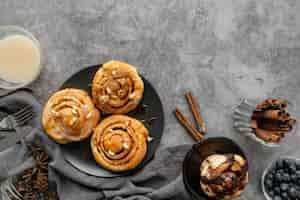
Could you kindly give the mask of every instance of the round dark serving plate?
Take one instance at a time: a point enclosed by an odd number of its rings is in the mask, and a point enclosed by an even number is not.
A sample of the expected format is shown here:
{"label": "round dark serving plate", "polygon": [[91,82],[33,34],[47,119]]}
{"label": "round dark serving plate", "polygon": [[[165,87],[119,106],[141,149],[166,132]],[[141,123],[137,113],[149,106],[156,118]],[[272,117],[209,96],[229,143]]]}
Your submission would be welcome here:
{"label": "round dark serving plate", "polygon": [[[77,143],[73,143],[65,145],[61,145],[62,151],[66,160],[72,165],[79,170],[90,175],[101,177],[111,177],[124,176],[132,174],[137,172],[153,159],[156,150],[160,142],[163,133],[164,125],[164,114],[162,104],[159,97],[157,93],[150,83],[143,77],[142,77],[144,84],[144,94],[140,104],[136,110],[131,112],[125,115],[133,117],[140,120],[146,120],[155,117],[155,120],[151,121],[151,123],[144,123],[147,128],[148,128],[150,135],[153,139],[151,142],[148,142],[148,146],[147,153],[144,159],[140,165],[133,170],[127,172],[121,173],[114,173],[107,170],[98,165],[95,161],[91,152],[90,145],[90,139]],[[60,89],[69,88],[75,88],[82,89],[86,91],[91,95],[91,85],[94,75],[101,65],[94,65],[86,68],[72,75],[69,79],[64,82]],[[145,109],[141,109],[144,107],[141,105],[145,105],[148,107]],[[101,120],[106,116],[101,115]]]}
{"label": "round dark serving plate", "polygon": [[247,158],[242,150],[235,142],[230,139],[223,137],[216,137],[214,138],[209,138],[202,141],[194,145],[191,150],[187,153],[183,163],[183,178],[184,184],[189,194],[193,200],[201,200],[205,199],[207,200],[211,199],[202,191],[200,184],[200,164],[209,156],[213,154],[223,154],[232,153],[240,155],[245,158]]}

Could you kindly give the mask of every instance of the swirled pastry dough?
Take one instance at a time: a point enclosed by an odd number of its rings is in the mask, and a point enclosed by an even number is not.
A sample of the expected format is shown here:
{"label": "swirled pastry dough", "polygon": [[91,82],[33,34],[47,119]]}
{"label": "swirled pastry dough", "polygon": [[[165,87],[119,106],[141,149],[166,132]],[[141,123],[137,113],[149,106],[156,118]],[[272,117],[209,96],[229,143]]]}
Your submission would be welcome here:
{"label": "swirled pastry dough", "polygon": [[92,92],[93,100],[95,104],[98,108],[106,113],[123,114],[131,111],[136,108],[142,98],[144,90],[144,84],[142,80],[138,74],[136,68],[126,63],[118,61],[111,61],[104,64],[97,72],[94,77],[92,85]]}
{"label": "swirled pastry dough", "polygon": [[91,99],[85,91],[78,89],[73,89],[69,88],[71,89],[66,89],[56,92],[47,102],[44,108],[42,116],[42,124],[44,129],[47,134],[57,142],[63,144],[82,140],[89,137],[95,127],[99,121],[100,115],[99,111],[95,107]]}
{"label": "swirled pastry dough", "polygon": [[91,139],[91,146],[92,152],[97,163],[106,169],[116,172],[121,172],[133,169],[139,165],[142,161],[146,154],[147,148],[148,131],[143,124],[139,121],[130,117],[122,115],[114,115],[105,119],[97,126]]}

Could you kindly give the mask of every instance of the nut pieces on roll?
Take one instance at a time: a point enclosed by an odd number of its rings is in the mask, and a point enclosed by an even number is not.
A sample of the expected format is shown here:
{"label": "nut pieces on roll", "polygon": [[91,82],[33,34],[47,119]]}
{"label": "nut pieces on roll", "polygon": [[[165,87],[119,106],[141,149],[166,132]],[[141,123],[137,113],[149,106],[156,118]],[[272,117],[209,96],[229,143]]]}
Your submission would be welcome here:
{"label": "nut pieces on roll", "polygon": [[136,108],[141,100],[143,95],[144,89],[144,85],[143,81],[140,77],[135,67],[126,63],[118,61],[113,60],[104,64],[96,73],[93,80],[92,85],[92,94],[93,100],[95,104],[99,109],[105,113],[120,114],[128,113]]}
{"label": "nut pieces on roll", "polygon": [[68,88],[70,89],[64,89],[55,93],[47,102],[44,108],[42,116],[42,124],[45,131],[48,135],[58,143],[63,144],[80,141],[86,139],[91,135],[93,130],[96,126],[100,118],[100,113],[95,107],[91,99],[85,91],[78,89]]}

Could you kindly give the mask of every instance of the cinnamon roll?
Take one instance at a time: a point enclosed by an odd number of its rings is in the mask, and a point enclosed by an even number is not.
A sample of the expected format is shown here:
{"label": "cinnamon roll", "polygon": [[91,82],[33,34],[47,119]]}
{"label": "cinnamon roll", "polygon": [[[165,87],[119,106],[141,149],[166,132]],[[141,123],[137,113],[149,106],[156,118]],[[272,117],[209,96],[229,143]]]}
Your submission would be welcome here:
{"label": "cinnamon roll", "polygon": [[47,102],[44,108],[42,116],[42,124],[44,129],[47,134],[57,142],[63,144],[82,140],[90,136],[93,130],[96,126],[98,122],[100,117],[100,113],[95,107],[91,99],[85,91],[78,89],[73,89],[69,88],[71,89],[66,89],[56,92]]}
{"label": "cinnamon roll", "polygon": [[139,165],[142,161],[146,154],[147,148],[148,131],[143,124],[139,121],[130,117],[122,115],[113,115],[103,120],[96,128],[91,139],[91,147],[93,155],[97,163],[106,169],[116,172],[120,172],[127,171],[133,169]]}
{"label": "cinnamon roll", "polygon": [[200,170],[200,184],[202,189],[209,197],[217,199],[230,199],[234,198],[239,197],[244,190],[248,182],[248,165],[247,160],[239,155],[233,154],[224,154],[226,155],[219,154],[215,154],[208,157],[201,163]]}
{"label": "cinnamon roll", "polygon": [[122,114],[131,111],[136,108],[142,98],[144,90],[144,84],[137,71],[135,67],[123,62],[117,61],[111,61],[104,64],[97,72],[94,77],[92,85],[92,92],[93,100],[96,106],[101,110],[106,113]]}

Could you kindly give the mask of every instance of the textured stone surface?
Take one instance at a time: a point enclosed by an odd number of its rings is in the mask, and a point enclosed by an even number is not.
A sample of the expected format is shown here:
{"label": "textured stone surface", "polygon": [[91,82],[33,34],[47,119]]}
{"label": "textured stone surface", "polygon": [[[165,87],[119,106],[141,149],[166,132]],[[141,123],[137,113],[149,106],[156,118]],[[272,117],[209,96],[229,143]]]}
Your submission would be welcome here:
{"label": "textured stone surface", "polygon": [[31,85],[43,103],[69,75],[88,65],[102,63],[111,59],[119,59],[136,65],[141,73],[155,86],[161,97],[165,109],[166,125],[161,147],[193,142],[177,122],[172,113],[175,106],[179,106],[189,113],[188,108],[182,95],[186,89],[191,89],[200,101],[203,115],[208,124],[209,136],[226,136],[238,141],[248,155],[251,167],[250,172],[251,184],[242,199],[264,199],[259,188],[260,175],[269,161],[280,155],[299,155],[300,151],[298,147],[300,140],[298,136],[292,141],[275,151],[266,151],[257,144],[243,137],[233,130],[231,116],[233,107],[244,97],[249,98],[272,96],[280,96],[288,99],[293,103],[299,117],[300,109],[297,105],[300,101],[300,2],[295,0],[188,0],[125,0],[121,1],[111,0],[53,0],[49,1],[33,0],[0,0],[0,25],[20,25],[31,31],[40,41],[44,51],[44,68],[38,80]]}

